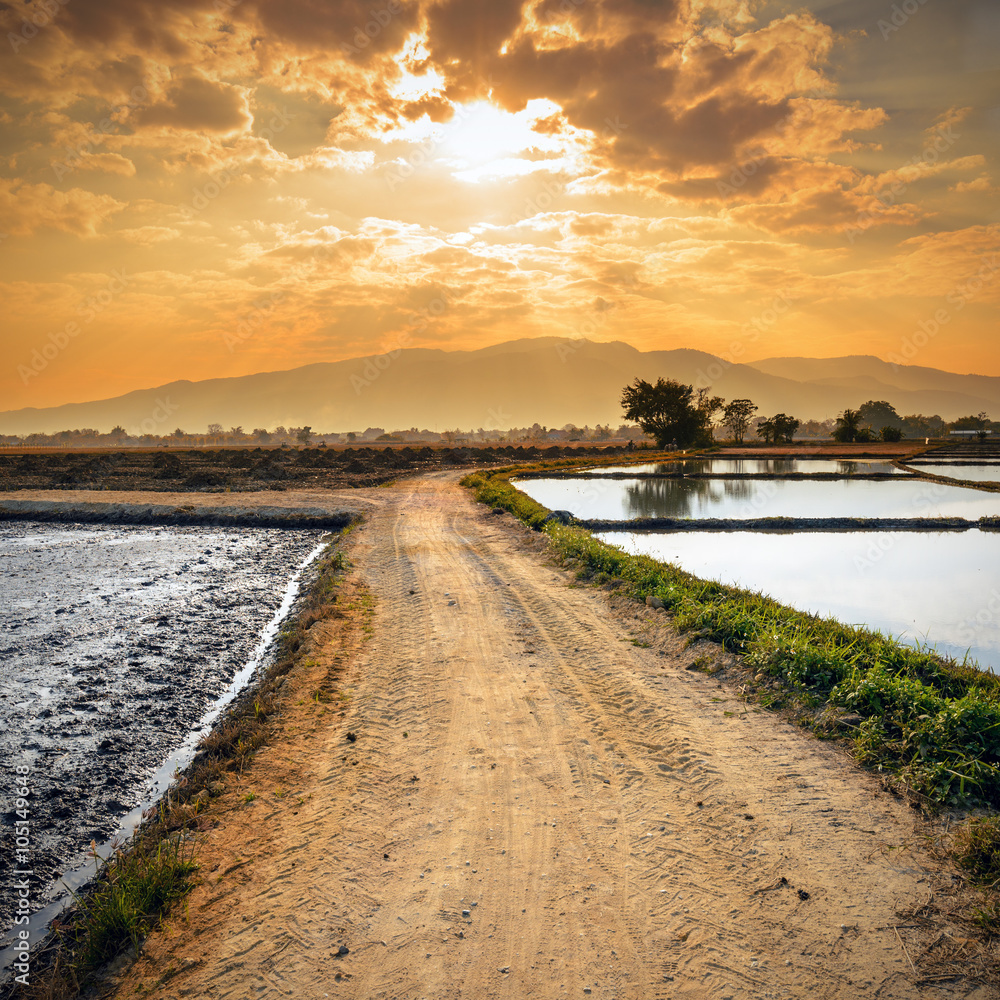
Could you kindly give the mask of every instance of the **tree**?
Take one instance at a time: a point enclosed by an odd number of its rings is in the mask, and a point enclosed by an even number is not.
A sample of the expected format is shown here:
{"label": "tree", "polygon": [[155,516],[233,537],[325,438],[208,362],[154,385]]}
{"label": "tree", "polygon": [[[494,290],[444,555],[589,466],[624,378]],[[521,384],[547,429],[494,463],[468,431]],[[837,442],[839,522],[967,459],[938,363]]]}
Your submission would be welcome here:
{"label": "tree", "polygon": [[762,418],[758,420],[755,430],[756,435],[764,439],[765,444],[771,443],[775,436],[775,427],[773,418]]}
{"label": "tree", "polygon": [[638,378],[623,390],[621,399],[625,420],[637,421],[643,432],[653,437],[659,447],[664,448],[675,442],[680,447],[686,448],[696,444],[707,444],[711,442],[711,422],[713,413],[721,407],[723,401],[717,397],[708,398],[706,389],[699,392],[697,402],[693,401],[694,391],[692,386],[661,378],[654,385]]}
{"label": "tree", "polygon": [[837,418],[837,424],[833,434],[835,440],[842,443],[849,443],[855,441],[857,438],[859,427],[859,412],[853,410],[845,409],[841,415]]}
{"label": "tree", "polygon": [[977,415],[971,415],[962,417],[948,425],[951,430],[972,430],[977,432],[978,439],[982,441],[986,439],[987,431],[990,427],[991,422],[988,414],[984,411],[980,411]]}
{"label": "tree", "polygon": [[902,428],[886,425],[881,428],[881,437],[884,442],[900,442],[903,438],[903,432]]}
{"label": "tree", "polygon": [[758,408],[750,399],[736,399],[725,405],[723,413],[723,425],[731,430],[736,443],[742,444],[751,421]]}
{"label": "tree", "polygon": [[904,431],[908,436],[917,437],[935,437],[943,434],[946,424],[939,415],[926,416],[922,414],[911,414],[903,417]]}
{"label": "tree", "polygon": [[217,423],[211,423],[208,425],[207,432],[208,436],[215,437],[220,437],[223,432],[223,428],[221,424]]}
{"label": "tree", "polygon": [[977,415],[971,415],[962,417],[954,421],[948,425],[951,430],[984,430],[988,428],[990,422],[988,414],[983,410]]}
{"label": "tree", "polygon": [[255,428],[252,436],[262,443],[269,443],[271,440],[271,435],[266,428]]}
{"label": "tree", "polygon": [[902,428],[903,421],[893,406],[885,400],[877,401],[869,400],[862,404],[857,411],[860,424],[868,425],[879,432],[885,427]]}
{"label": "tree", "polygon": [[312,430],[311,426],[307,425],[297,431],[296,436],[297,441],[303,444],[308,444],[311,436]]}
{"label": "tree", "polygon": [[800,425],[799,420],[784,413],[779,413],[772,418],[774,438],[775,444],[783,441],[786,443],[791,443],[795,432]]}

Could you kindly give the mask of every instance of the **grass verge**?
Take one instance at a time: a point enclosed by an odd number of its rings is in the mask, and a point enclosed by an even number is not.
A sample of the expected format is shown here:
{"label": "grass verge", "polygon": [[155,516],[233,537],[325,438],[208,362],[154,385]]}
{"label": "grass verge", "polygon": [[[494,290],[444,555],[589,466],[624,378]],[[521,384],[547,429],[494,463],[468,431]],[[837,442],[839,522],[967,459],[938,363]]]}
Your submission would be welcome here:
{"label": "grass verge", "polygon": [[[1000,804],[1000,677],[901,643],[879,633],[797,611],[760,594],[700,579],[674,566],[645,556],[634,556],[594,538],[587,530],[545,520],[550,512],[510,484],[509,477],[524,470],[504,469],[471,474],[461,481],[479,501],[510,512],[530,526],[547,534],[554,553],[583,580],[615,587],[637,600],[656,597],[672,616],[672,625],[692,639],[708,639],[741,656],[744,666],[754,674],[757,700],[765,707],[787,709],[822,736],[851,730],[857,760],[915,791],[930,805],[993,810]],[[982,904],[972,911],[972,921],[990,935],[1000,931],[1000,816],[969,817],[957,826],[949,851],[971,885],[982,891]]]}
{"label": "grass verge", "polygon": [[257,683],[240,694],[202,742],[194,759],[143,821],[131,840],[103,863],[93,883],[53,925],[53,933],[38,952],[32,953],[32,983],[0,995],[44,1000],[68,1000],[99,984],[108,964],[123,955],[137,955],[146,936],[193,887],[191,879],[197,869],[196,846],[198,832],[211,826],[210,800],[225,791],[227,774],[244,774],[258,749],[269,742],[287,674],[296,666],[306,631],[318,620],[337,614],[338,587],[347,562],[334,545],[353,525],[332,541],[313,566],[313,581],[277,637],[275,655]]}

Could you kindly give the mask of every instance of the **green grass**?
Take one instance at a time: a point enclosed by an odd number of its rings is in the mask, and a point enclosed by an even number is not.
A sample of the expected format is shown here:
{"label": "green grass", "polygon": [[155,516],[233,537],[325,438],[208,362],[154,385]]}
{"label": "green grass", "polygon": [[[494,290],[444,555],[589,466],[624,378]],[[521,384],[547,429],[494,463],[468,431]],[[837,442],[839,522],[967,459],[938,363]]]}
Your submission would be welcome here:
{"label": "green grass", "polygon": [[956,832],[952,846],[952,853],[958,865],[972,884],[982,890],[982,905],[973,909],[972,921],[985,931],[995,935],[1000,929],[1000,901],[995,893],[1000,883],[1000,817],[996,816],[974,817],[962,824]]}
{"label": "green grass", "polygon": [[[775,686],[795,695],[798,703],[817,711],[824,709],[857,713],[862,719],[854,743],[861,762],[895,776],[933,802],[952,805],[1000,805],[1000,678],[982,671],[900,643],[875,631],[855,628],[789,608],[763,595],[699,579],[673,565],[640,555],[630,555],[593,537],[585,530],[551,522],[543,528],[560,560],[576,569],[579,578],[598,584],[613,582],[637,600],[656,595],[672,615],[673,624],[692,639],[709,639],[742,656],[746,665],[772,681],[771,704],[783,701],[772,691]],[[507,510],[538,529],[548,510],[518,491],[507,481],[513,470],[499,470],[492,474],[477,473],[462,480],[482,502]]]}
{"label": "green grass", "polygon": [[117,852],[105,865],[96,888],[78,902],[74,927],[77,943],[73,955],[76,974],[81,981],[87,980],[93,972],[130,947],[137,951],[147,934],[158,926],[163,915],[190,890],[190,875],[198,868],[191,849],[184,850],[182,838],[162,841],[153,851],[138,845],[130,850]]}
{"label": "green grass", "polygon": [[[549,510],[512,486],[500,473],[506,473],[511,470],[498,470],[498,473],[475,473],[462,479],[462,484],[473,489],[477,500],[494,508],[501,508],[513,514],[530,527],[539,528]],[[518,468],[519,473],[526,470]]]}
{"label": "green grass", "polygon": [[958,830],[954,844],[954,854],[959,865],[968,875],[971,881],[980,886],[995,887],[1000,883],[1000,817],[995,816],[973,818]]}

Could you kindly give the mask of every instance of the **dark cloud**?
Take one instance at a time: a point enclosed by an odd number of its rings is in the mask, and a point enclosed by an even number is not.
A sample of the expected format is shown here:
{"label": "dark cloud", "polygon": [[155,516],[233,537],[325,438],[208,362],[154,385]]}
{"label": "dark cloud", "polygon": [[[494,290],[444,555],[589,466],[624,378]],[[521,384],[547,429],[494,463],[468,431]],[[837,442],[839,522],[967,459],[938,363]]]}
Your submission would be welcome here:
{"label": "dark cloud", "polygon": [[248,0],[247,7],[255,11],[268,42],[290,44],[302,52],[324,52],[364,63],[377,56],[396,53],[406,37],[419,24],[419,4],[413,0],[272,0]]}
{"label": "dark cloud", "polygon": [[249,124],[251,117],[248,111],[244,92],[236,87],[198,77],[189,77],[177,83],[168,90],[165,101],[138,110],[134,120],[138,127],[166,127],[222,133],[241,129]]}
{"label": "dark cloud", "polygon": [[504,42],[510,38],[521,23],[524,0],[491,0],[487,3],[471,2],[467,0],[445,0],[429,9],[428,16],[429,47],[436,62],[451,72],[460,67],[462,77],[467,81],[477,78],[483,80],[490,72]]}
{"label": "dark cloud", "polygon": [[202,0],[169,0],[159,3],[137,3],[132,0],[73,0],[65,5],[57,17],[58,28],[64,33],[80,42],[107,48],[127,46],[151,55],[162,55],[178,59],[190,53],[190,32],[192,15],[202,14],[211,7]]}
{"label": "dark cloud", "polygon": [[251,105],[253,116],[253,134],[268,139],[272,147],[291,157],[297,157],[324,145],[332,122],[344,110],[341,106],[309,93],[286,93],[271,85],[261,84],[254,89]]}

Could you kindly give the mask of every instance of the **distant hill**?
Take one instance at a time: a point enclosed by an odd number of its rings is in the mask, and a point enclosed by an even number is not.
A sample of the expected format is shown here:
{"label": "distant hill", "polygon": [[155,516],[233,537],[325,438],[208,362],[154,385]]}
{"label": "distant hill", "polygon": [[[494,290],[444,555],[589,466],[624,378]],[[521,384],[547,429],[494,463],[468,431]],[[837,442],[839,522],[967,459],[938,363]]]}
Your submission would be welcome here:
{"label": "distant hill", "polygon": [[321,432],[356,430],[377,426],[392,430],[412,427],[505,429],[512,426],[621,423],[621,388],[638,376],[652,381],[661,376],[696,385],[711,385],[713,393],[728,399],[750,397],[765,416],[782,410],[803,420],[824,419],[870,399],[887,399],[902,415],[920,412],[949,419],[983,410],[1000,418],[1000,378],[956,374],[920,367],[896,367],[869,356],[830,359],[778,358],[734,366],[697,350],[640,352],[626,343],[542,338],[511,341],[471,352],[407,348],[394,357],[373,356],[232,378],[174,382],[105,400],[42,409],[28,408],[0,413],[0,434],[22,434],[88,427],[105,432],[120,423],[130,432],[170,433],[176,426],[190,433],[204,432],[210,422],[245,428],[308,425]]}

